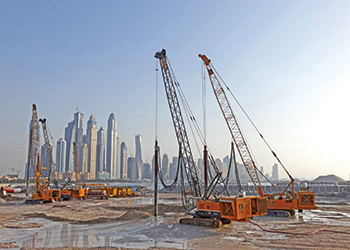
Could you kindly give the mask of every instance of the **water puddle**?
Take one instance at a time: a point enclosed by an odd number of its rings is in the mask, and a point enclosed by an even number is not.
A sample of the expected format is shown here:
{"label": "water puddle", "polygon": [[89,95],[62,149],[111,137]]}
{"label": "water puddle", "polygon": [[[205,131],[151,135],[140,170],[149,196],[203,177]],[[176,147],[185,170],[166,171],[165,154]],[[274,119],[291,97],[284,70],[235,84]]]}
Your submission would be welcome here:
{"label": "water puddle", "polygon": [[139,222],[124,222],[89,225],[81,225],[49,221],[45,219],[34,219],[29,221],[39,223],[44,226],[40,228],[18,229],[7,229],[9,228],[0,229],[0,235],[2,235],[0,242],[16,242],[14,245],[21,247],[41,248],[60,247],[114,247],[135,248],[146,249],[152,247],[164,247],[182,249],[186,249],[188,243],[182,239],[172,239],[168,237],[154,239],[154,238],[145,235],[142,231],[148,230],[153,227],[157,226],[165,220],[162,216],[154,220],[154,216]]}
{"label": "water puddle", "polygon": [[[154,200],[153,197],[135,197],[131,198],[119,198],[111,199],[112,203],[112,204],[121,205],[127,204],[134,205],[150,205],[154,204]],[[181,201],[174,199],[158,199],[158,204],[181,204]]]}

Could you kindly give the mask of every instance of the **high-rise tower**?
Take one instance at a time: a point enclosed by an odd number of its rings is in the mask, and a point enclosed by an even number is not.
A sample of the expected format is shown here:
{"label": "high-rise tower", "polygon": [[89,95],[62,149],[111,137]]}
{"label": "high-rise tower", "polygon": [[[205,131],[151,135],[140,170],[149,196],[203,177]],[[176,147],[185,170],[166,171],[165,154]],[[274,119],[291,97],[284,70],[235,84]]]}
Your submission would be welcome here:
{"label": "high-rise tower", "polygon": [[106,152],[107,150],[106,159],[106,171],[110,173],[110,178],[112,179],[116,179],[117,177],[116,169],[117,167],[117,123],[115,115],[111,113],[108,119],[107,134],[107,147]]}
{"label": "high-rise tower", "polygon": [[278,180],[279,180],[278,168],[278,164],[275,163],[272,167],[272,179],[277,181]]}
{"label": "high-rise tower", "polygon": [[59,173],[65,172],[66,154],[66,141],[62,138],[61,138],[57,141],[56,156],[56,172]]}
{"label": "high-rise tower", "polygon": [[135,138],[135,146],[136,150],[135,154],[136,166],[136,172],[137,170],[136,177],[137,179],[142,180],[144,176],[143,168],[142,153],[142,135],[136,135]]}
{"label": "high-rise tower", "polygon": [[75,172],[74,171],[74,166],[73,147],[73,143],[75,139],[75,130],[74,121],[71,122],[70,121],[65,129],[65,133],[66,149],[66,162],[65,167],[66,167],[65,171]]}
{"label": "high-rise tower", "polygon": [[82,166],[82,156],[83,146],[82,144],[84,143],[83,138],[83,122],[84,116],[81,112],[77,111],[74,115],[74,120],[75,132],[74,141],[76,144],[78,156],[79,166]]}
{"label": "high-rise tower", "polygon": [[87,123],[87,144],[89,152],[88,153],[88,171],[90,174],[90,178],[94,180],[97,176],[96,167],[96,159],[97,139],[97,123],[94,116],[92,115],[91,115]]}
{"label": "high-rise tower", "polygon": [[117,160],[116,165],[116,174],[115,178],[118,179],[122,178],[121,177],[120,173],[121,169],[121,163],[120,159],[121,155],[121,143],[119,137],[117,137],[117,151],[116,162]]}
{"label": "high-rise tower", "polygon": [[162,166],[161,164],[163,177],[165,179],[167,179],[169,178],[169,158],[167,154],[165,154],[167,153],[163,154],[162,161]]}
{"label": "high-rise tower", "polygon": [[120,178],[122,179],[126,179],[128,178],[127,169],[127,148],[125,142],[122,142],[121,145],[120,162],[121,165],[120,170]]}
{"label": "high-rise tower", "polygon": [[127,159],[128,163],[127,165],[128,171],[128,179],[132,180],[136,180],[137,178],[136,174],[137,174],[136,160],[135,157],[130,157]]}
{"label": "high-rise tower", "polygon": [[105,142],[105,132],[102,127],[98,130],[97,135],[97,149],[96,164],[97,172],[101,172],[105,171],[105,157],[106,159],[105,152],[106,145]]}

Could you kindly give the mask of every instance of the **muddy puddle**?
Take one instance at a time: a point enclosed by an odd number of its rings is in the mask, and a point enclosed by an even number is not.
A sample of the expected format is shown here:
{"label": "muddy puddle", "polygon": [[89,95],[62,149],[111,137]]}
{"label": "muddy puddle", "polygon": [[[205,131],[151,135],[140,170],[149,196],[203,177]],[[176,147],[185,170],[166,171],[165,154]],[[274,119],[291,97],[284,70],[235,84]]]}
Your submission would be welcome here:
{"label": "muddy puddle", "polygon": [[[133,205],[149,205],[154,204],[154,200],[153,197],[134,197],[132,198],[124,198],[114,199],[110,199],[111,203],[117,205],[124,205],[128,204]],[[158,199],[158,204],[181,204],[181,201],[174,199]]]}
{"label": "muddy puddle", "polygon": [[152,247],[164,247],[182,249],[187,249],[187,244],[184,238],[168,237],[155,237],[151,234],[146,234],[150,229],[158,226],[163,222],[164,218],[159,216],[158,219],[150,218],[134,223],[127,222],[99,224],[93,225],[83,225],[71,224],[63,222],[54,222],[44,219],[33,219],[29,222],[35,222],[44,225],[40,228],[22,229],[15,230],[6,228],[0,230],[1,242],[15,242],[14,245],[19,247],[14,249],[19,249],[22,247],[36,248],[41,247],[47,248],[54,247],[114,247],[135,248],[146,249]]}

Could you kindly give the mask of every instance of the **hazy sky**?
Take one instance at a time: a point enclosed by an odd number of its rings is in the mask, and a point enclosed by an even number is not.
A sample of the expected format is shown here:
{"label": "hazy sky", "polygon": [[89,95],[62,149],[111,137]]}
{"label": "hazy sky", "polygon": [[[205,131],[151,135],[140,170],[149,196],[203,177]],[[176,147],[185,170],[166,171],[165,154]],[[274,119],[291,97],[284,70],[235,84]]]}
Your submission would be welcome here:
{"label": "hazy sky", "polygon": [[[89,116],[94,113],[99,127],[106,129],[108,116],[112,111],[116,115],[119,138],[127,144],[129,154],[135,154],[135,134],[143,134],[143,160],[150,162],[153,154],[155,136],[156,62],[153,53],[165,48],[176,76],[201,127],[202,123],[202,82],[200,53],[207,55],[284,164],[294,177],[315,178],[320,175],[333,173],[348,180],[350,171],[350,134],[349,130],[350,86],[350,1],[117,1],[14,1],[0,0],[0,122],[0,174],[12,173],[9,168],[21,169],[23,175],[26,158],[32,103],[37,104],[39,118],[47,118],[47,123],[55,142],[64,135],[64,129],[72,119],[77,105],[84,116],[84,134]],[[207,135],[208,145],[215,158],[222,158],[230,152],[230,135],[207,79]],[[178,149],[160,73],[158,79],[158,138],[162,153],[168,153],[170,157],[177,155]],[[252,127],[230,98],[231,102],[259,166],[264,166],[266,172],[271,172],[271,166],[276,162]],[[192,142],[195,158],[200,156]]]}

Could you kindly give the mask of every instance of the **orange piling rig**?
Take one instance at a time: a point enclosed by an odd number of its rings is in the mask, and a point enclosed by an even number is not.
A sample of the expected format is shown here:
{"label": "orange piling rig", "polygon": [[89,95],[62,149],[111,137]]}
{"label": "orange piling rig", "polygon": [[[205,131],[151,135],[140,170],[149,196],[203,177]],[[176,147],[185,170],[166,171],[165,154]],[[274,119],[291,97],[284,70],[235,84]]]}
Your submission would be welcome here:
{"label": "orange piling rig", "polygon": [[[279,216],[287,216],[295,214],[295,208],[301,212],[303,209],[312,210],[317,209],[315,202],[315,196],[312,190],[295,192],[294,187],[294,180],[287,170],[279,160],[276,154],[271,150],[273,155],[275,156],[291,180],[289,184],[283,192],[279,192],[277,188],[265,177],[265,178],[275,189],[278,195],[270,194],[264,194],[258,175],[259,171],[253,159],[247,144],[242,133],[235,116],[229,103],[223,87],[220,82],[220,81],[216,76],[215,70],[211,63],[211,60],[204,55],[199,54],[199,56],[203,61],[205,65],[211,82],[212,88],[232,137],[233,140],[237,148],[243,163],[258,193],[261,198],[267,197],[267,208],[269,211],[268,215]],[[292,191],[289,196],[284,195],[291,185]],[[264,137],[260,134],[261,138]]]}
{"label": "orange piling rig", "polygon": [[[159,60],[170,111],[172,118],[176,135],[180,149],[179,158],[184,158],[186,163],[184,167],[188,183],[193,199],[197,199],[197,211],[193,218],[182,218],[179,223],[184,224],[219,228],[223,223],[227,224],[234,220],[237,221],[245,221],[250,219],[255,216],[266,214],[266,198],[254,196],[250,197],[222,198],[218,201],[212,201],[208,200],[207,194],[201,195],[201,183],[198,177],[196,168],[195,167],[191,150],[178,98],[176,88],[179,84],[174,76],[167,58],[165,48],[161,51],[156,53],[154,57]],[[218,172],[216,176],[213,180],[220,178],[222,173]],[[205,194],[207,191],[207,185],[205,185]]]}

